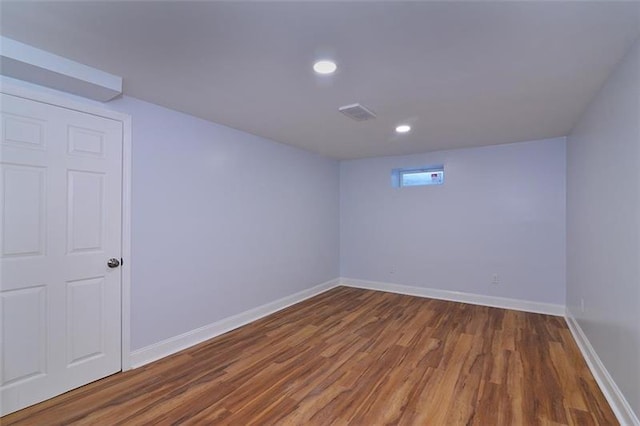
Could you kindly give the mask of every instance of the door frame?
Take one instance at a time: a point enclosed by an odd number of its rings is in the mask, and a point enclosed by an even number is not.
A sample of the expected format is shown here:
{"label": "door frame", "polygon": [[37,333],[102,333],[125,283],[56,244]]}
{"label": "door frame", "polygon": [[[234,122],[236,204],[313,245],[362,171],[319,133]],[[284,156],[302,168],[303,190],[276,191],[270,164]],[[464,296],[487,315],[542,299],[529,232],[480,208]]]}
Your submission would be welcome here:
{"label": "door frame", "polygon": [[132,368],[130,359],[131,347],[130,335],[131,327],[131,267],[132,263],[131,250],[131,184],[132,134],[131,115],[108,109],[103,104],[58,92],[51,93],[48,88],[26,88],[0,79],[0,92],[6,94],[55,106],[121,122],[123,131],[122,138],[123,147],[122,158],[122,239],[121,255],[123,260],[121,269],[121,370],[126,371]]}

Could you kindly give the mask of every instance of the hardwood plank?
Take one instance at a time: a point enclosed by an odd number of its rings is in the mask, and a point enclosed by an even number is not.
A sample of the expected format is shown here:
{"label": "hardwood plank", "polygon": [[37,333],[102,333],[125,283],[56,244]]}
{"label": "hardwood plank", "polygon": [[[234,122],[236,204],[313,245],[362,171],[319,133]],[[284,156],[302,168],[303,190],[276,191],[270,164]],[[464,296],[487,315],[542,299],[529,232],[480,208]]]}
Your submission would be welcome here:
{"label": "hardwood plank", "polygon": [[590,373],[563,319],[556,317],[358,289],[339,287],[211,340],[141,368],[104,379],[0,419],[3,425],[110,424],[280,424],[284,425],[373,424],[522,425],[534,424],[565,425],[616,425],[616,419]]}

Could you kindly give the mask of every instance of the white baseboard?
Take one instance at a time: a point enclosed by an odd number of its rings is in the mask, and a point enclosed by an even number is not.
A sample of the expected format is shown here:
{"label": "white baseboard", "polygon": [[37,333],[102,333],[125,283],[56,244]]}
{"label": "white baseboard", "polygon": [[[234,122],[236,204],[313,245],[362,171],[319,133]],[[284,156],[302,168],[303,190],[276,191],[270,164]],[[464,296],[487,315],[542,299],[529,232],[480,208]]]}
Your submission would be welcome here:
{"label": "white baseboard", "polygon": [[131,352],[130,357],[131,368],[136,368],[183,350],[264,317],[275,312],[324,292],[339,285],[358,288],[382,291],[446,300],[547,314],[562,316],[565,310],[563,306],[480,295],[443,290],[423,288],[394,284],[347,278],[338,278],[321,284],[314,287],[235,315]]}
{"label": "white baseboard", "polygon": [[334,279],[311,288],[232,316],[210,324],[131,352],[130,359],[132,368],[136,368],[170,355],[220,335],[259,319],[331,289],[339,285],[339,279]]}
{"label": "white baseboard", "polygon": [[633,411],[630,405],[616,384],[597,354],[577,321],[568,308],[566,310],[566,319],[570,330],[587,364],[604,395],[622,426],[640,426],[640,421]]}
{"label": "white baseboard", "polygon": [[389,292],[414,296],[444,300],[508,309],[559,316],[564,316],[565,312],[565,307],[561,305],[498,297],[446,290],[411,286],[389,283],[348,278],[340,278],[340,284],[345,286]]}

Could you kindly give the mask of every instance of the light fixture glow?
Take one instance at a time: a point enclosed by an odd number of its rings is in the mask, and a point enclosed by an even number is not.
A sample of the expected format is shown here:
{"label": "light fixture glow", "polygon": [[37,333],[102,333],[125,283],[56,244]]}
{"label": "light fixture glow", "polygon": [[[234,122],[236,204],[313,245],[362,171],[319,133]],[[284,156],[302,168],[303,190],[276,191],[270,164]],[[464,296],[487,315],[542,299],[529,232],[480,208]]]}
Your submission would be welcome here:
{"label": "light fixture glow", "polygon": [[321,60],[317,62],[313,65],[313,67],[314,71],[319,74],[331,74],[335,72],[337,68],[337,66],[334,61],[326,60]]}
{"label": "light fixture glow", "polygon": [[396,130],[397,133],[406,133],[410,131],[411,129],[412,128],[408,125],[404,124],[402,125],[398,125],[395,130]]}

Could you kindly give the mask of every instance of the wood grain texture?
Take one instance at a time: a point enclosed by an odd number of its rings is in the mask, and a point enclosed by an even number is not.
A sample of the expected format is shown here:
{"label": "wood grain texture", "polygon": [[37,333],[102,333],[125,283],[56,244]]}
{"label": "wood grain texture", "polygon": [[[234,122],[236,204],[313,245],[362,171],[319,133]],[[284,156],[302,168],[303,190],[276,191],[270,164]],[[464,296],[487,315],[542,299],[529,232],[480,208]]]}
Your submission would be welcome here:
{"label": "wood grain texture", "polygon": [[89,424],[93,425],[136,424],[329,425],[367,425],[390,424],[415,425],[616,425],[617,421],[583,359],[563,318],[344,287],[339,287],[236,330],[136,370],[122,372],[0,419],[3,425]]}

